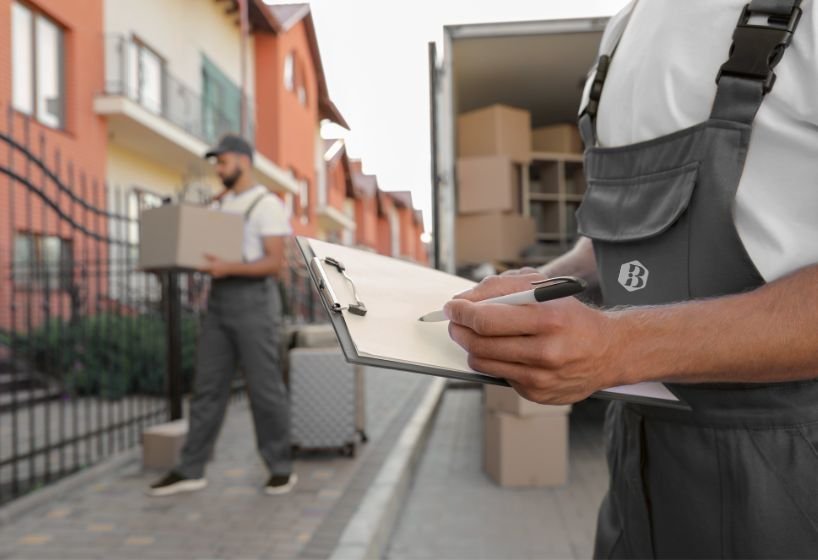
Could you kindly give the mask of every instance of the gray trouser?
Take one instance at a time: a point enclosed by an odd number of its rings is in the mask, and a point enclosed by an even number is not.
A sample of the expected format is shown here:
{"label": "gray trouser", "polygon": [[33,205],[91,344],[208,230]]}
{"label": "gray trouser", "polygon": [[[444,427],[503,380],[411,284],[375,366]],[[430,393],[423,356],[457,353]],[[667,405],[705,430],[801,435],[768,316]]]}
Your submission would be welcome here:
{"label": "gray trouser", "polygon": [[280,368],[278,342],[281,312],[280,294],[273,280],[236,279],[214,280],[198,346],[195,381],[190,407],[189,430],[180,462],[175,470],[186,477],[199,478],[203,476],[205,465],[210,456],[223,420],[230,395],[230,384],[239,363],[244,373],[255,428],[257,447],[271,474],[287,475],[291,472],[289,399]]}

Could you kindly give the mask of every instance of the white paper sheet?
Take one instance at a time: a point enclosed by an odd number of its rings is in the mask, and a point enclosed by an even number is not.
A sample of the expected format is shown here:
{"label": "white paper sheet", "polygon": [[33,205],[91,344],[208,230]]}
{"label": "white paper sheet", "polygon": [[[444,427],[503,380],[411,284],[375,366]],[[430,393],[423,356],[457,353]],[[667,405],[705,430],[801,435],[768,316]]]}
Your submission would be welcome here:
{"label": "white paper sheet", "polygon": [[[441,308],[453,296],[474,286],[474,282],[412,263],[360,250],[310,239],[308,243],[318,258],[331,257],[343,263],[347,273],[353,280],[360,299],[366,305],[367,314],[362,317],[343,310],[343,317],[356,350],[362,356],[469,373],[477,373],[467,365],[467,353],[448,336],[448,322],[432,323],[417,321],[421,315]],[[662,383],[640,383],[635,385],[610,388],[607,392],[673,401],[679,401]],[[339,301],[346,305],[355,301],[349,282],[333,267],[323,263],[322,267]]]}

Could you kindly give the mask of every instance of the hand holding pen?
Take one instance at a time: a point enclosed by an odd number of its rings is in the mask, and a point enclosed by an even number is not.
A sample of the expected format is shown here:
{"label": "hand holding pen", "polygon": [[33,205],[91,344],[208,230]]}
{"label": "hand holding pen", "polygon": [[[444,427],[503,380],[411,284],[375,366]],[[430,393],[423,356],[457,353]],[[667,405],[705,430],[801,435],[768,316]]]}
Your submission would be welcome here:
{"label": "hand holding pen", "polygon": [[[584,399],[595,391],[623,384],[615,365],[610,362],[611,351],[620,343],[613,337],[613,318],[603,311],[586,305],[573,297],[564,297],[584,284],[581,280],[545,279],[538,274],[493,277],[448,302],[443,309],[449,320],[449,334],[453,341],[466,351],[469,366],[476,371],[503,378],[521,395],[535,402],[554,404],[569,404]],[[514,295],[518,305],[501,305],[488,303],[491,297]],[[547,304],[521,305],[523,297],[536,300],[537,290],[544,287],[549,289],[539,291],[540,296],[549,295]]]}
{"label": "hand holding pen", "polygon": [[[575,277],[565,276],[532,281],[530,283],[534,288],[528,290],[511,293],[481,300],[480,303],[489,304],[524,305],[543,302],[575,295],[582,292],[587,286],[583,280]],[[424,315],[418,319],[424,322],[437,322],[449,319],[442,309]]]}

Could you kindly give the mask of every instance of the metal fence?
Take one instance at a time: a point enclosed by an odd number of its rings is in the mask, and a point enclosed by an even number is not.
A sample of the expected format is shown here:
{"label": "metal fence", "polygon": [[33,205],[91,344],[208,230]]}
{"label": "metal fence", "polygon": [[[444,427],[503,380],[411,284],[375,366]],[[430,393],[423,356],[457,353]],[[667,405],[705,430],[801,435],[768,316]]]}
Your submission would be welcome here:
{"label": "metal fence", "polygon": [[[47,145],[43,133],[33,134],[36,125],[9,110],[0,112],[0,152],[0,504],[137,444],[145,427],[180,415],[182,394],[189,388],[194,372],[194,354],[200,318],[206,304],[209,279],[197,273],[154,275],[137,270],[139,211],[149,204],[139,189],[114,187],[88,176]],[[291,266],[283,284],[288,323],[303,323],[321,319],[320,303],[290,247]]]}

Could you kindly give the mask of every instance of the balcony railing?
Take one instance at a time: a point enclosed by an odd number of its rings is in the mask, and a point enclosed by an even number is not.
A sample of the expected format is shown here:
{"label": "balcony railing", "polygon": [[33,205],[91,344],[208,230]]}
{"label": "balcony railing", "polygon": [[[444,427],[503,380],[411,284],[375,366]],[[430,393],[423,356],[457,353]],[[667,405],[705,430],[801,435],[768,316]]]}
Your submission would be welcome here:
{"label": "balcony railing", "polygon": [[[211,84],[210,96],[198,93],[168,72],[165,62],[145,46],[130,38],[119,35],[106,35],[105,40],[105,95],[124,96],[208,144],[212,144],[225,133],[238,133],[254,143],[255,133],[253,105],[252,98],[239,93],[239,87],[231,83],[227,89],[220,83]],[[242,112],[244,112],[244,126],[242,126]]]}

